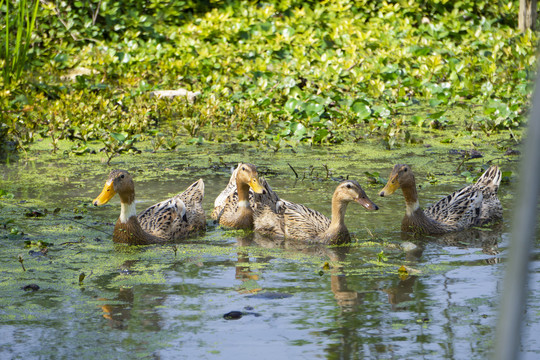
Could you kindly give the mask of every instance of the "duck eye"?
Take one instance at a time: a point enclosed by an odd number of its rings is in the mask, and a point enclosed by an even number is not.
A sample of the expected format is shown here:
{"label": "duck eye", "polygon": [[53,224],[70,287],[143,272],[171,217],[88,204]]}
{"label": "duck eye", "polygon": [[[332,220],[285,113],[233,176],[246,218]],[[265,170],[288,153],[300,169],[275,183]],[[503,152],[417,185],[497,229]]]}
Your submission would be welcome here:
{"label": "duck eye", "polygon": [[246,170],[245,167],[242,167],[241,170],[245,171]]}
{"label": "duck eye", "polygon": [[123,174],[119,177],[123,179],[124,178],[124,174]]}
{"label": "duck eye", "polygon": [[403,168],[405,169],[402,171],[407,172],[407,168]]}
{"label": "duck eye", "polygon": [[351,186],[350,184],[349,184],[347,184],[347,188],[349,188],[350,190]]}

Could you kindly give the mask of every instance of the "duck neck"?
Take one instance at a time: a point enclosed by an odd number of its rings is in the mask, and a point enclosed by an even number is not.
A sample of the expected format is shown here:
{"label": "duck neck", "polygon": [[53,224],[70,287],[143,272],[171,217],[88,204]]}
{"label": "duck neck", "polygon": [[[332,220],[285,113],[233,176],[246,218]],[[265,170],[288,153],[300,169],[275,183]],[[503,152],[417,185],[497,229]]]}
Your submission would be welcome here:
{"label": "duck neck", "polygon": [[348,203],[343,201],[338,200],[334,194],[332,201],[332,209],[331,222],[329,227],[326,233],[326,237],[334,238],[339,237],[342,233],[346,233],[347,231],[345,224],[345,214],[347,207]]}
{"label": "duck neck", "polygon": [[143,230],[138,219],[135,207],[135,195],[133,191],[125,193],[119,193],[121,201],[121,213],[119,219],[118,219],[113,232],[113,242],[122,243],[133,245],[144,245],[164,242],[165,240],[150,234]]}
{"label": "duck neck", "polygon": [[238,204],[239,207],[251,210],[249,200],[249,185],[244,183],[240,183],[237,179]]}
{"label": "duck neck", "polygon": [[405,199],[406,207],[406,216],[410,216],[414,213],[419,209],[420,209],[417,192],[415,184],[411,184],[413,185],[401,186],[403,194]]}
{"label": "duck neck", "polygon": [[137,215],[135,205],[135,195],[136,194],[133,193],[129,194],[118,194],[120,195],[121,203],[121,211],[119,219],[121,223],[127,223],[130,218],[134,216],[136,217]]}

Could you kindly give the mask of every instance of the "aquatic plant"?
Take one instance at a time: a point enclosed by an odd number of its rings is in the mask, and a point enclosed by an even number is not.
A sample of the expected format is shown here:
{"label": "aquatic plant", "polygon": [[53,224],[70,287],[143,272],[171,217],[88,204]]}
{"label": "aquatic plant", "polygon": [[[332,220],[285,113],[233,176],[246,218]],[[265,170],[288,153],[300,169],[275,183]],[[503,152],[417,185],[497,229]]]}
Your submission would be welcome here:
{"label": "aquatic plant", "polygon": [[[233,142],[255,141],[275,151],[302,143],[328,145],[370,137],[380,139],[388,149],[421,141],[413,133],[452,128],[490,135],[500,131],[513,131],[523,125],[531,92],[531,81],[536,68],[537,33],[517,31],[517,2],[496,3],[481,1],[446,2],[431,0],[408,2],[337,1],[329,3],[306,1],[268,2],[248,4],[237,1],[156,1],[147,7],[135,1],[125,0],[118,3],[86,2],[43,3],[36,16],[42,30],[33,37],[32,59],[33,73],[23,79],[18,93],[0,92],[0,105],[3,109],[1,131],[20,148],[25,148],[40,136],[71,140],[83,146],[92,141],[105,139],[109,133],[127,133],[154,139],[154,150],[177,148],[179,144],[204,141]],[[180,88],[202,93],[195,101],[151,97],[147,94],[156,89]]]}

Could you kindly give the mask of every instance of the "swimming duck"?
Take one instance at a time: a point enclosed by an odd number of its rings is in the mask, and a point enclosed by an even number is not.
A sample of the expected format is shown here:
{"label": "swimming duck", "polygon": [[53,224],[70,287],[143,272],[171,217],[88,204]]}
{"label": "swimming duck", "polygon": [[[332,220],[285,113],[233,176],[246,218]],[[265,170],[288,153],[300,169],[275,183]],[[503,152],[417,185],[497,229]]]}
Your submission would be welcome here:
{"label": "swimming duck", "polygon": [[247,163],[239,163],[236,169],[234,170],[226,187],[215,200],[214,207],[211,217],[224,227],[240,229],[249,229],[253,228],[253,210],[262,204],[266,204],[275,210],[275,204],[279,198],[264,179],[259,179],[255,165]]}
{"label": "swimming duck", "polygon": [[121,212],[113,231],[113,241],[133,245],[143,245],[177,240],[197,232],[205,230],[206,225],[205,214],[201,204],[204,196],[204,184],[202,178],[191,185],[182,193],[154,205],[137,215],[135,208],[135,195],[133,178],[130,173],[124,170],[112,170],[101,193],[92,203],[96,206],[106,204],[115,194],[119,195],[121,203]]}
{"label": "swimming duck", "polygon": [[272,236],[282,237],[295,240],[304,240],[326,244],[342,244],[350,241],[350,234],[344,222],[347,205],[351,202],[357,202],[368,210],[378,210],[378,206],[371,201],[357,182],[352,180],[345,180],[338,185],[332,197],[332,212],[331,219],[320,213],[303,205],[290,202],[282,199],[277,202],[276,211],[265,205],[256,211],[255,220],[255,231]]}
{"label": "swimming duck", "polygon": [[447,196],[424,210],[420,207],[415,182],[415,178],[411,169],[408,165],[396,164],[393,169],[386,185],[378,195],[383,196],[389,196],[401,187],[406,202],[406,213],[402,221],[401,231],[408,232],[430,234],[441,234],[453,231],[459,231],[474,226],[479,226],[502,218],[502,206],[496,194],[502,177],[500,169],[496,166],[490,166],[474,184],[465,187]]}

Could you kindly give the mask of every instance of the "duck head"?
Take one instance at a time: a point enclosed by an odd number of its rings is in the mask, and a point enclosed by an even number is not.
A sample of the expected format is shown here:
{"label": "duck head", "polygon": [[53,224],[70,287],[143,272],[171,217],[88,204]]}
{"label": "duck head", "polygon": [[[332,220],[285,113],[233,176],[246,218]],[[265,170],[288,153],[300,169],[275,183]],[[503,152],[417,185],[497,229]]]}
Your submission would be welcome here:
{"label": "duck head", "polygon": [[126,170],[112,170],[101,193],[93,202],[94,206],[100,206],[106,204],[115,194],[119,194],[122,203],[131,204],[134,200],[134,185],[132,177]]}
{"label": "duck head", "polygon": [[244,184],[248,185],[255,193],[262,194],[266,192],[263,187],[260,183],[257,171],[255,165],[247,163],[241,163],[238,165],[236,177],[237,187],[239,187]]}
{"label": "duck head", "polygon": [[350,202],[354,201],[361,205],[368,210],[378,210],[379,208],[376,204],[372,202],[361,187],[357,181],[351,180],[346,180],[339,184],[335,191],[334,196],[341,202]]}
{"label": "duck head", "polygon": [[415,188],[415,179],[410,166],[403,164],[396,164],[392,170],[387,183],[384,187],[379,194],[381,197],[388,196],[394,193],[397,189],[401,187],[406,188],[411,186]]}

